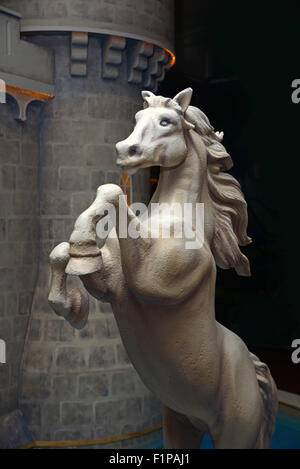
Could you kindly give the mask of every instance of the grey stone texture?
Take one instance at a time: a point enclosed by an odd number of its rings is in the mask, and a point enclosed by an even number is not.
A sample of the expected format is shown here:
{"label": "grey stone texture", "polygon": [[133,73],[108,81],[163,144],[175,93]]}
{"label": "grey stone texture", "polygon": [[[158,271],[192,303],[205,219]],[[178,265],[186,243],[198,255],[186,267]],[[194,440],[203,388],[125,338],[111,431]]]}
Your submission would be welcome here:
{"label": "grey stone texture", "polygon": [[15,120],[16,103],[9,97],[6,104],[0,104],[0,276],[0,338],[6,341],[6,364],[0,364],[0,416],[12,411],[17,408],[20,380],[20,367],[33,296],[37,278],[39,242],[38,238],[39,226],[39,188],[37,172],[39,157],[39,131],[40,105],[31,105],[28,114],[28,119],[24,124]]}
{"label": "grey stone texture", "polygon": [[[7,84],[11,86],[33,90],[42,93],[53,94],[53,84],[52,75],[53,71],[52,52],[48,49],[44,49],[28,42],[20,38],[20,16],[17,12],[9,11],[1,4],[0,7],[0,20],[1,42],[0,49],[1,61],[0,65],[1,69],[1,77]],[[13,96],[20,105],[18,114],[22,120],[26,120],[26,113],[23,106],[24,102],[24,98],[14,89],[11,88],[7,90],[9,94]],[[26,100],[27,104],[32,101],[40,98],[40,96],[35,95],[33,99],[27,95]]]}
{"label": "grey stone texture", "polygon": [[11,412],[4,416],[0,417],[0,449],[12,449],[23,446],[27,444],[32,442],[32,438],[25,421],[22,413],[20,410],[16,410]]}
{"label": "grey stone texture", "polygon": [[[0,366],[0,420],[19,407],[18,422],[24,418],[29,430],[23,428],[23,440],[73,440],[103,438],[138,431],[161,422],[161,404],[144,385],[133,368],[123,346],[115,319],[109,303],[101,303],[90,297],[90,312],[88,324],[82,331],[75,330],[61,318],[55,316],[47,301],[50,274],[49,254],[55,245],[68,240],[77,217],[94,200],[97,187],[103,183],[120,183],[120,173],[115,164],[115,144],[128,136],[132,129],[134,115],[142,106],[139,86],[128,83],[129,54],[124,49],[116,80],[101,79],[103,67],[102,58],[103,36],[89,35],[86,77],[72,77],[70,73],[71,32],[64,34],[26,34],[26,40],[38,46],[43,46],[54,53],[55,97],[48,105],[30,103],[26,123],[20,123],[13,118],[17,112],[16,103],[10,98],[6,105],[0,104],[0,338],[7,341],[7,363]],[[20,12],[26,25],[42,22],[47,27],[59,24],[66,31],[76,31],[75,24],[83,30],[87,26],[142,36],[154,43],[173,44],[173,0],[21,0],[2,0],[2,5]],[[143,170],[132,177],[132,201],[148,203],[149,198],[149,170]],[[154,439],[154,435],[145,435],[138,438],[92,446],[102,448],[126,448],[139,446]],[[80,286],[78,278],[68,278],[69,287]],[[22,437],[7,441],[9,445],[18,446]]]}
{"label": "grey stone texture", "polygon": [[[23,357],[23,382],[20,398],[20,403],[33,438],[39,440],[54,440],[99,438],[150,427],[154,418],[161,419],[160,407],[154,413],[148,401],[153,396],[141,383],[125,352],[110,305],[98,302],[90,296],[90,312],[88,324],[82,331],[75,330],[65,321],[54,314],[47,302],[49,287],[49,253],[59,242],[68,240],[76,218],[94,200],[97,186],[109,182],[120,183],[120,173],[115,164],[115,143],[131,133],[134,114],[141,106],[140,88],[126,82],[126,60],[121,67],[120,76],[116,81],[104,80],[100,78],[101,58],[99,40],[90,36],[88,55],[88,76],[83,78],[71,77],[69,69],[69,36],[33,37],[29,39],[55,50],[56,88],[56,98],[43,108],[40,124],[40,227],[39,276],[34,297],[28,334]],[[133,179],[133,200],[147,202],[149,197],[149,172],[145,169]],[[21,237],[21,228],[17,224],[7,228]],[[69,278],[70,287],[80,285],[77,278]],[[115,411],[110,417],[107,410],[121,408],[117,418]],[[12,333],[8,324],[4,326],[8,335]],[[28,171],[25,175],[31,181],[32,174]],[[7,263],[6,269],[10,269],[11,264]],[[103,406],[103,419],[100,413]],[[5,223],[2,231],[7,230]]]}
{"label": "grey stone texture", "polygon": [[70,30],[77,31],[76,26],[79,27],[101,28],[107,30],[118,31],[129,34],[133,34],[148,38],[155,42],[162,43],[167,47],[173,44],[174,37],[173,16],[174,0],[63,0],[41,0],[37,1],[19,0],[3,0],[1,3],[5,6],[20,12],[27,25],[41,22],[45,27],[50,27],[58,23],[64,26]]}

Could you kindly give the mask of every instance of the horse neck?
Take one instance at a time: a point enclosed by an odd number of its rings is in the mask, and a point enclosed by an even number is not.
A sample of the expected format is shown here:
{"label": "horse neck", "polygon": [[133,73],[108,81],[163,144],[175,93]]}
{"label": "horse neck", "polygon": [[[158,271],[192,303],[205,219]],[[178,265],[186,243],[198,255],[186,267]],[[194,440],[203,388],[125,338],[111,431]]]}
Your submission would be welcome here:
{"label": "horse neck", "polygon": [[157,188],[151,200],[152,203],[166,203],[170,204],[175,203],[190,203],[194,204],[199,203],[205,203],[209,201],[207,185],[207,178],[206,149],[204,144],[199,136],[194,131],[190,131],[187,137],[188,152],[184,162],[174,168],[167,168],[161,167],[159,180]]}

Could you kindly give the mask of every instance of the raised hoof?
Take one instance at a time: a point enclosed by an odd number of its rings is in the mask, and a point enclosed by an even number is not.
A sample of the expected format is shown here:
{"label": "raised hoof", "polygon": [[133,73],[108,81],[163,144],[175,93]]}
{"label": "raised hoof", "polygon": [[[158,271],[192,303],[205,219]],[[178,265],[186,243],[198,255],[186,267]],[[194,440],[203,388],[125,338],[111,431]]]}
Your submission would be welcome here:
{"label": "raised hoof", "polygon": [[69,275],[74,275],[78,276],[91,274],[101,270],[102,266],[102,259],[101,255],[94,257],[71,257],[65,269],[65,273]]}
{"label": "raised hoof", "polygon": [[70,320],[72,319],[65,318],[68,323],[75,329],[79,330],[83,329],[86,325],[88,320],[88,313],[86,319],[84,319],[79,322],[75,320]]}
{"label": "raised hoof", "polygon": [[59,268],[65,266],[68,262],[70,257],[69,253],[70,249],[70,244],[66,242],[62,242],[53,249],[49,256],[51,265],[52,265]]}
{"label": "raised hoof", "polygon": [[72,300],[72,309],[69,315],[65,318],[70,325],[75,328],[80,330],[80,329],[84,328],[87,323],[88,319],[89,311],[89,298],[87,292],[84,291],[78,288],[72,290],[71,294]]}

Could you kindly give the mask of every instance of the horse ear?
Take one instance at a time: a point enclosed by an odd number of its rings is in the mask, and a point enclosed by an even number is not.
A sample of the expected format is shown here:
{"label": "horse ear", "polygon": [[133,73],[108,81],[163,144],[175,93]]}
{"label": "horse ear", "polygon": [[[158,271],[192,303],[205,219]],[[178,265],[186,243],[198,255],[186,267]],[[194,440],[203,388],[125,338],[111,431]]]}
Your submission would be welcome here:
{"label": "horse ear", "polygon": [[190,103],[193,91],[192,88],[186,88],[177,94],[173,99],[173,101],[177,102],[180,106],[184,114]]}
{"label": "horse ear", "polygon": [[143,91],[142,92],[141,91],[142,97],[144,101],[144,109],[146,106],[147,108],[149,104],[148,99],[155,96],[151,91]]}
{"label": "horse ear", "polygon": [[144,90],[146,91],[142,91],[141,93],[144,100],[147,98],[153,97],[155,96],[154,93],[150,92],[152,91]]}

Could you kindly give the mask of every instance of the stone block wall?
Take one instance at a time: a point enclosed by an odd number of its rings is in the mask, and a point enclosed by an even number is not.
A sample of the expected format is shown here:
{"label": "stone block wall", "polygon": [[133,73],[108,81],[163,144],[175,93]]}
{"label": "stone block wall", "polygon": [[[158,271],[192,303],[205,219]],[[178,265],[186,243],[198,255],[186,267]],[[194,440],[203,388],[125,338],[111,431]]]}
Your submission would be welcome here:
{"label": "stone block wall", "polygon": [[133,34],[151,38],[151,41],[161,43],[170,49],[174,38],[173,12],[174,4],[174,0],[90,0],[86,1],[80,0],[40,0],[36,1],[20,0],[2,0],[3,5],[14,10],[18,11],[22,14],[24,25],[29,26],[43,25],[49,28],[52,26],[54,31],[58,24],[75,31],[80,27],[88,27],[95,30],[100,29],[119,31],[124,35],[132,33]]}
{"label": "stone block wall", "polygon": [[[20,26],[24,40],[53,52],[55,96],[47,105],[30,104],[26,122],[15,121],[14,101],[0,107],[0,338],[7,341],[7,365],[0,365],[0,416],[17,408],[21,409],[34,440],[70,440],[95,439],[129,433],[145,429],[161,422],[161,404],[144,386],[126,355],[110,305],[98,302],[90,297],[90,312],[88,325],[78,332],[51,310],[47,300],[50,284],[49,252],[60,242],[69,240],[76,219],[94,200],[98,186],[107,183],[120,183],[120,173],[115,164],[115,144],[128,136],[132,129],[134,115],[142,107],[141,90],[145,87],[155,90],[170,65],[171,55],[163,48],[172,49],[173,37],[173,0],[52,0],[3,0],[2,4],[23,14]],[[132,201],[148,203],[149,199],[149,170],[142,170],[132,177]],[[110,447],[127,447],[139,445],[154,437],[144,435],[139,441],[135,439],[106,445]],[[68,286],[79,286],[79,279],[71,277]]]}
{"label": "stone block wall", "polygon": [[[47,38],[41,37],[32,39],[55,50],[56,88],[56,98],[42,109],[40,132],[40,271],[32,309],[29,331],[25,347],[23,366],[23,380],[21,394],[21,408],[34,439],[43,440],[75,440],[107,437],[132,432],[152,426],[161,421],[161,405],[141,382],[126,355],[110,305],[98,302],[90,296],[90,314],[87,326],[81,331],[74,330],[68,323],[54,314],[47,302],[49,287],[49,254],[54,246],[69,239],[76,217],[94,201],[97,186],[109,182],[119,184],[121,174],[115,164],[115,143],[128,136],[132,129],[134,114],[141,108],[142,102],[139,88],[126,83],[126,60],[122,66],[118,81],[111,83],[100,78],[101,59],[99,39],[91,38],[89,42],[88,76],[83,78],[70,77],[69,34]],[[149,197],[149,170],[142,170],[133,180],[133,191],[135,200],[148,202]],[[70,278],[70,285],[79,285],[79,279]]]}
{"label": "stone block wall", "polygon": [[38,181],[39,141],[39,127],[40,105],[32,105],[29,111],[27,123],[19,123],[14,117],[17,112],[16,103],[8,97],[8,102],[0,105],[0,338],[6,342],[6,364],[0,364],[0,415],[10,412],[18,407],[18,397],[20,381],[20,372],[22,356],[34,290],[36,285],[39,253],[39,204]]}

